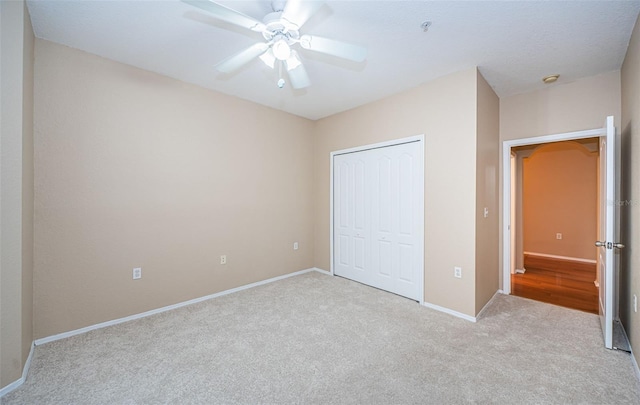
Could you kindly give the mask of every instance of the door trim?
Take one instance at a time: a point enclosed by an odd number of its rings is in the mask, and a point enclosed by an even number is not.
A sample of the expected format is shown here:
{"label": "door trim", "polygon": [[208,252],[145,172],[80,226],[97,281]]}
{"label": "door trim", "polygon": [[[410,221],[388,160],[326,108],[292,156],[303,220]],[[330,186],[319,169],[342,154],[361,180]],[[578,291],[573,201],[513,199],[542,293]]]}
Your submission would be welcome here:
{"label": "door trim", "polygon": [[505,294],[511,294],[511,274],[510,269],[511,257],[511,229],[510,225],[511,219],[511,148],[519,146],[548,143],[598,137],[606,134],[606,128],[599,128],[595,129],[579,131],[518,139],[503,141],[502,156],[503,189],[502,204],[503,214],[502,218],[503,266],[503,278],[502,289]]}
{"label": "door trim", "polygon": [[329,243],[330,247],[330,272],[333,277],[335,275],[334,270],[334,156],[339,155],[364,151],[368,150],[400,145],[409,143],[420,142],[422,146],[419,151],[422,155],[422,166],[420,172],[422,188],[419,198],[420,200],[419,205],[422,207],[423,219],[419,224],[419,228],[421,256],[421,264],[422,270],[419,275],[419,288],[420,304],[424,304],[424,275],[425,271],[424,252],[424,188],[425,166],[425,138],[424,134],[418,135],[371,144],[364,145],[330,152],[330,239]]}

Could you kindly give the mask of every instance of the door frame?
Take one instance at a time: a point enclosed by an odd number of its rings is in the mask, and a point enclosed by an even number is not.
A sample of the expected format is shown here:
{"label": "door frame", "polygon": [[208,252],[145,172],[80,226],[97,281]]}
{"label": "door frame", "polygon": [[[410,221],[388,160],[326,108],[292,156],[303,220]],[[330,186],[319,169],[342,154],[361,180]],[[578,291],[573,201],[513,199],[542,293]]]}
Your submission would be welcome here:
{"label": "door frame", "polygon": [[503,276],[502,291],[506,294],[511,294],[511,232],[514,227],[511,226],[511,150],[513,147],[573,140],[596,137],[606,135],[606,127],[595,129],[563,133],[534,137],[510,140],[503,141],[502,149],[503,183],[503,197],[502,201],[503,211],[502,221],[503,253]]}
{"label": "door frame", "polygon": [[425,228],[424,223],[424,198],[425,160],[425,137],[423,133],[418,135],[371,144],[364,145],[330,152],[330,242],[330,274],[334,276],[334,188],[334,156],[338,155],[388,147],[417,142],[421,144],[420,152],[422,155],[422,166],[419,171],[422,188],[419,193],[419,204],[422,208],[422,221],[419,222],[419,229],[420,243],[419,243],[422,271],[419,272],[419,302],[422,306],[424,302],[424,275],[425,271],[424,250],[424,243],[425,237],[424,232]]}

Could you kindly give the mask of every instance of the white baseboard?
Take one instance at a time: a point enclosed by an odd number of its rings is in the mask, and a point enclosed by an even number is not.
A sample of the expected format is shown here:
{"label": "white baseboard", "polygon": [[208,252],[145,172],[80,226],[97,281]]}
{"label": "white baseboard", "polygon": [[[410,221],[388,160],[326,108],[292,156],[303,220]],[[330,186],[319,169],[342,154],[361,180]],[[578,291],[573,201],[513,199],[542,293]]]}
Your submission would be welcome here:
{"label": "white baseboard", "polygon": [[33,341],[30,348],[30,351],[24,366],[21,378],[15,381],[0,389],[0,399],[5,395],[21,386],[27,379],[35,346]]}
{"label": "white baseboard", "polygon": [[35,347],[35,342],[32,342],[30,349],[30,351],[24,366],[23,371],[22,378],[23,382],[27,380],[28,373],[30,369],[31,364],[34,351]]}
{"label": "white baseboard", "polygon": [[1,389],[0,390],[0,398],[1,398],[5,395],[21,386],[24,382],[25,381],[23,377],[21,377],[21,378],[9,384]]}
{"label": "white baseboard", "polygon": [[527,269],[524,268],[520,269],[515,269],[515,274],[525,274],[526,270]]}
{"label": "white baseboard", "polygon": [[455,316],[474,323],[477,321],[476,317],[470,316],[466,314],[456,311],[452,310],[448,308],[426,302],[423,302],[420,304],[428,308],[432,309]]}
{"label": "white baseboard", "polygon": [[499,289],[494,294],[491,298],[483,307],[478,313],[475,318],[477,320],[481,319],[482,316],[485,311],[496,298],[499,295],[504,294],[504,291]]}
{"label": "white baseboard", "polygon": [[318,268],[315,268],[315,267],[310,270],[312,270],[320,273],[323,274],[331,276],[333,274],[329,271]]}
{"label": "white baseboard", "polygon": [[571,257],[556,255],[547,254],[532,252],[524,252],[524,255],[534,256],[538,257],[542,257],[558,259],[572,261],[581,262],[585,263],[596,264],[596,260],[580,258]]}
{"label": "white baseboard", "polygon": [[224,291],[187,301],[160,308],[142,313],[97,324],[39,339],[36,340],[32,343],[29,354],[24,366],[21,378],[0,389],[0,398],[19,387],[26,381],[31,363],[35,346],[66,338],[93,330],[134,320],[175,309],[244,290],[299,275],[314,271],[326,275],[331,275],[330,272],[315,267],[284,275],[275,277]]}
{"label": "white baseboard", "polygon": [[630,343],[626,331],[621,321],[620,325],[624,334],[625,334],[625,337],[629,343],[630,349],[630,355],[635,375],[637,380],[640,382],[640,368],[636,359],[634,355],[633,348]]}
{"label": "white baseboard", "polygon": [[108,321],[93,325],[35,340],[36,346],[62,339],[81,334],[94,330],[126,322],[146,317],[168,311],[197,303],[219,297],[252,288],[270,283],[291,277],[315,271],[322,273],[326,273],[325,271],[315,268],[311,268],[299,271],[245,285],[220,292],[186,301],[171,305],[113,320]]}
{"label": "white baseboard", "polygon": [[481,317],[485,310],[486,310],[499,294],[504,294],[504,290],[497,290],[492,297],[483,307],[478,313],[475,317],[444,307],[426,302],[421,302],[421,305],[441,312],[449,314],[468,321],[476,323]]}

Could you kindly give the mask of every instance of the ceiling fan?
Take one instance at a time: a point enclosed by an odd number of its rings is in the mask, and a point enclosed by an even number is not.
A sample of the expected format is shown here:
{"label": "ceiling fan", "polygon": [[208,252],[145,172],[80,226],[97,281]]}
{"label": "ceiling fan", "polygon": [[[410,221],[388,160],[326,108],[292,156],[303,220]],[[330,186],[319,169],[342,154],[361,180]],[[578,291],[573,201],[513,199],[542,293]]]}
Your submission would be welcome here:
{"label": "ceiling fan", "polygon": [[299,89],[310,86],[310,80],[298,53],[294,48],[298,45],[304,49],[334,56],[356,62],[363,62],[367,55],[367,49],[361,46],[319,36],[305,34],[301,35],[299,30],[316,11],[320,8],[321,4],[316,2],[304,2],[300,0],[281,0],[272,2],[273,12],[268,14],[260,21],[237,11],[210,0],[181,0],[186,3],[209,12],[216,18],[262,34],[266,42],[259,42],[219,62],[215,67],[218,71],[225,73],[232,73],[258,56],[268,66],[273,69],[278,69],[279,74],[278,87],[283,88],[285,83],[282,73],[283,69],[287,72],[292,88]]}

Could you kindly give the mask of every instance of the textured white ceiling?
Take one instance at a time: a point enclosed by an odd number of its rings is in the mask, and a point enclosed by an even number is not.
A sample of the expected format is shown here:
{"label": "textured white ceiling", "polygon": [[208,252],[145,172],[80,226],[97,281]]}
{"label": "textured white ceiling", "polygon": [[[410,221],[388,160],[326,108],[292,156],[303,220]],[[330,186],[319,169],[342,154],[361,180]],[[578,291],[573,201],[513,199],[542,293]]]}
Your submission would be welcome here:
{"label": "textured white ceiling", "polygon": [[[640,1],[366,1],[329,1],[301,28],[301,33],[315,34],[365,45],[370,53],[364,63],[348,62],[304,50],[299,51],[313,85],[303,90],[293,90],[290,86],[280,89],[276,86],[276,74],[257,59],[231,75],[220,74],[212,68],[216,63],[262,39],[261,35],[214,19],[205,12],[177,0],[153,1],[130,0],[82,1],[28,0],[28,6],[36,36],[124,63],[312,119],[319,119],[390,95],[453,72],[477,66],[499,96],[507,96],[542,88],[541,77],[550,74],[562,74],[558,84],[620,68],[627,48],[632,29],[640,11]],[[272,10],[270,1],[220,1],[218,2],[260,20]],[[428,32],[423,32],[419,25],[426,20],[433,22]]]}

